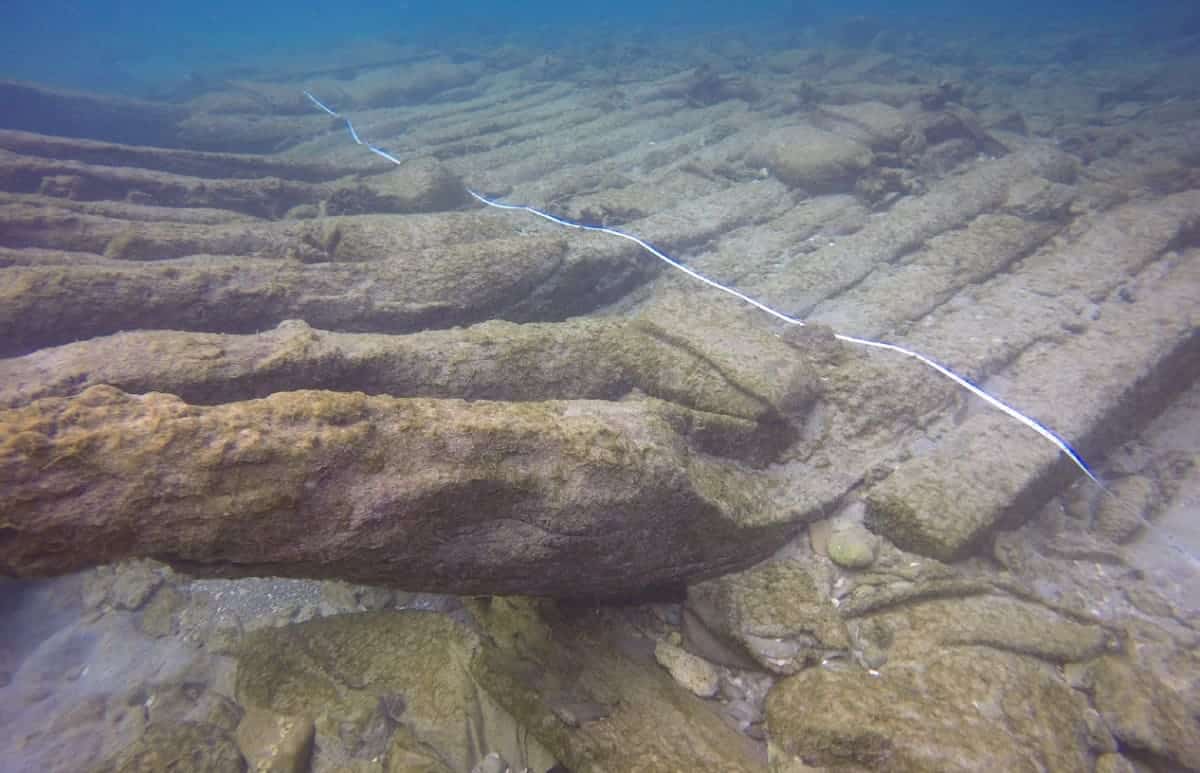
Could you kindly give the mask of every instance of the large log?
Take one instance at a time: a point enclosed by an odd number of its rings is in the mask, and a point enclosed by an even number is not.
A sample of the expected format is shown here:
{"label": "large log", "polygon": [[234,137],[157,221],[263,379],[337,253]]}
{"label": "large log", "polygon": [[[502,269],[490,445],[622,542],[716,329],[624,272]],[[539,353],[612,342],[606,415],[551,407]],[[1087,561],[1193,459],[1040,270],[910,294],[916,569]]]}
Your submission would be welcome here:
{"label": "large log", "polygon": [[107,386],[94,386],[71,398],[45,398],[0,415],[0,571],[22,575],[58,573],[134,556],[152,556],[201,574],[329,577],[462,594],[507,593],[607,596],[646,590],[746,566],[771,552],[798,521],[765,475],[698,453],[687,436],[745,431],[748,422],[650,399],[624,401],[470,402],[307,390],[277,393],[263,399],[200,408],[159,392],[136,397]]}

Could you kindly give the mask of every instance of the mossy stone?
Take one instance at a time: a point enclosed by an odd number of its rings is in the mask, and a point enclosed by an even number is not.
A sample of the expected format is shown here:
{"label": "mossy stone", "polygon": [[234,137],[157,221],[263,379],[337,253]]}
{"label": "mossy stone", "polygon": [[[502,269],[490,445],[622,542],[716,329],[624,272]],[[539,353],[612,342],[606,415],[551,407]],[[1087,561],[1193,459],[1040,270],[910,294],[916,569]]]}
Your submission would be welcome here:
{"label": "mossy stone", "polygon": [[314,734],[314,722],[309,718],[282,715],[252,706],[247,709],[236,731],[237,744],[253,770],[259,773],[302,773],[308,769]]}
{"label": "mossy stone", "polygon": [[144,633],[155,638],[161,638],[169,635],[173,629],[173,617],[183,604],[185,599],[181,593],[170,586],[162,586],[155,593],[143,611],[139,623]]}
{"label": "mossy stone", "polygon": [[867,568],[873,564],[876,558],[878,549],[878,538],[859,524],[834,530],[827,544],[828,556],[836,564],[844,569],[858,570]]}
{"label": "mossy stone", "polygon": [[659,664],[666,668],[677,682],[694,694],[702,698],[711,698],[718,692],[720,681],[719,672],[713,664],[665,640],[657,642],[655,649],[655,658]]}
{"label": "mossy stone", "polygon": [[214,725],[195,722],[182,722],[176,724],[150,725],[140,737],[119,754],[114,764],[101,766],[99,770],[109,770],[118,773],[159,773],[164,770],[179,773],[244,773],[245,761],[230,735]]}
{"label": "mossy stone", "polygon": [[139,610],[163,582],[161,567],[149,561],[134,560],[120,564],[116,568],[116,575],[111,591],[114,606],[120,609]]}

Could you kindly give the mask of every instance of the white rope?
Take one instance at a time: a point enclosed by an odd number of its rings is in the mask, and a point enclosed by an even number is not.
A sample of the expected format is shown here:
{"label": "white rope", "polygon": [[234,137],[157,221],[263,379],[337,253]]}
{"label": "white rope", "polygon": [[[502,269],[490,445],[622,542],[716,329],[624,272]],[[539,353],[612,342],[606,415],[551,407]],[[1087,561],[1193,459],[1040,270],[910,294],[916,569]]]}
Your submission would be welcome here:
{"label": "white rope", "polygon": [[[1050,442],[1065,455],[1090,479],[1102,488],[1102,483],[1079,453],[1065,440],[1051,429],[936,361],[916,351],[894,344],[835,333],[835,338],[846,343],[889,351],[914,359],[935,371]],[[501,210],[525,212],[567,228],[604,233],[632,242],[653,256],[694,279],[744,302],[789,325],[804,326],[805,321],[772,308],[732,287],[713,280],[669,256],[637,236],[610,227],[576,222],[559,217],[526,205],[504,203],[467,188],[467,193],[483,205]],[[303,94],[320,109],[332,116],[344,121],[352,139],[372,152],[399,166],[402,162],[389,153],[361,139],[349,119],[332,110],[306,89]]]}

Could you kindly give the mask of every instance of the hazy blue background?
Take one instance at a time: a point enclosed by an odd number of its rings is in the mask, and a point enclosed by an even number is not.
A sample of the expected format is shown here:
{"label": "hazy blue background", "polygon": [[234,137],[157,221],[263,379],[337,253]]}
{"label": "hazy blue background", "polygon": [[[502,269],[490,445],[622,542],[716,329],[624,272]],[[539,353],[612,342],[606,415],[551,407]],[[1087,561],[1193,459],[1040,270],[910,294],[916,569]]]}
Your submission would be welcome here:
{"label": "hazy blue background", "polygon": [[929,0],[923,2],[770,0],[659,2],[653,0],[572,4],[561,0],[445,2],[296,2],[233,0],[198,0],[192,3],[131,0],[104,2],[5,0],[2,13],[4,46],[0,47],[0,78],[31,80],[84,87],[134,91],[149,78],[165,80],[260,51],[306,49],[339,39],[374,36],[427,43],[482,44],[509,36],[544,45],[553,45],[557,32],[592,29],[607,35],[627,25],[662,34],[698,27],[736,24],[746,28],[760,27],[766,40],[793,25],[860,14],[901,17],[911,22],[922,18],[987,17],[1002,34],[1010,23],[1024,25],[1043,19],[1058,25],[1093,24],[1106,17],[1126,17],[1133,25],[1149,25],[1158,17],[1196,15],[1197,0],[1093,0],[1089,2]]}

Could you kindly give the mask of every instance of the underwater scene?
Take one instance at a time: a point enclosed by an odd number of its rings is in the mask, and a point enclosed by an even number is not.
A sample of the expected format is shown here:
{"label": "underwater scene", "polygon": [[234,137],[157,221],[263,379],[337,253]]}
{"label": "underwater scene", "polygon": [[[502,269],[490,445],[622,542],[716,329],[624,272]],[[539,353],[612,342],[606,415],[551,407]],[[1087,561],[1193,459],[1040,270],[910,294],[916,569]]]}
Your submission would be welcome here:
{"label": "underwater scene", "polygon": [[4,5],[0,66],[0,771],[367,773],[1025,772],[1148,773],[1200,770],[1200,6],[1190,2],[883,2],[333,3],[14,0]]}

